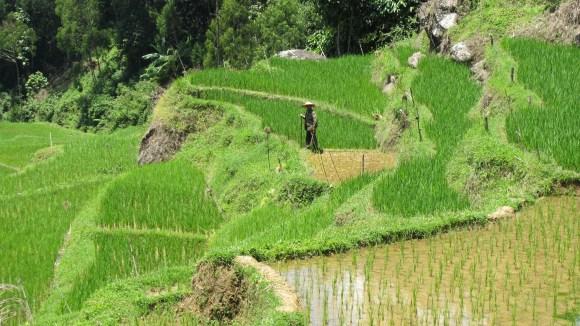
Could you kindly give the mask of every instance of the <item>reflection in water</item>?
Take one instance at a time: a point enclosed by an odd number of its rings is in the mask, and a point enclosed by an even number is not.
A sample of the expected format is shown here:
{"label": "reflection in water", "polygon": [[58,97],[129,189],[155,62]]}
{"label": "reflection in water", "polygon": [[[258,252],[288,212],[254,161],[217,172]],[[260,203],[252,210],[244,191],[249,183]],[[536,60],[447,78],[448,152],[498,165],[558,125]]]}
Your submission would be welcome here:
{"label": "reflection in water", "polygon": [[407,241],[386,246],[357,250],[345,254],[286,262],[273,265],[297,291],[313,325],[399,325],[403,324],[440,325],[503,325],[507,324],[532,325],[568,324],[575,319],[579,309],[579,279],[580,259],[579,244],[580,216],[576,210],[580,205],[580,197],[555,197],[541,200],[534,206],[526,209],[513,220],[506,220],[477,229],[452,232],[428,239]]}

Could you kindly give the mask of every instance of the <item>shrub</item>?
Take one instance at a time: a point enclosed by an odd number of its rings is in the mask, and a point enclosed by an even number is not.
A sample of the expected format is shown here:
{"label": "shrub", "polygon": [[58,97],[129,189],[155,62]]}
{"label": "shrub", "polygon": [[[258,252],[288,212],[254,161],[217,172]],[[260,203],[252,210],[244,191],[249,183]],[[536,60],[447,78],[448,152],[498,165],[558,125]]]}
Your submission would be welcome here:
{"label": "shrub", "polygon": [[330,186],[314,180],[298,178],[294,178],[289,180],[282,188],[278,197],[278,201],[290,204],[295,207],[303,207],[312,203],[315,199],[328,192]]}
{"label": "shrub", "polygon": [[42,72],[38,71],[29,76],[25,84],[26,92],[26,94],[30,97],[34,96],[36,94],[42,89],[46,88],[49,84],[47,79]]}

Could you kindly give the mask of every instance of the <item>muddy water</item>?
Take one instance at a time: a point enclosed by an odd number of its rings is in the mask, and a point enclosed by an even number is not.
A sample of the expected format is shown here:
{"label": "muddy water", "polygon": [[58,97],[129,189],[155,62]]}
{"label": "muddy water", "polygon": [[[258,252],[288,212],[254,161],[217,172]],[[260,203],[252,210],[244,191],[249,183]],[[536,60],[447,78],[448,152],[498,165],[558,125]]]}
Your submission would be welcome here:
{"label": "muddy water", "polygon": [[555,197],[541,200],[534,206],[524,209],[514,220],[506,220],[476,229],[458,231],[423,240],[407,241],[385,246],[358,250],[339,255],[280,263],[272,265],[296,289],[313,325],[512,325],[538,325],[569,324],[578,317],[580,309],[580,239],[580,197]]}

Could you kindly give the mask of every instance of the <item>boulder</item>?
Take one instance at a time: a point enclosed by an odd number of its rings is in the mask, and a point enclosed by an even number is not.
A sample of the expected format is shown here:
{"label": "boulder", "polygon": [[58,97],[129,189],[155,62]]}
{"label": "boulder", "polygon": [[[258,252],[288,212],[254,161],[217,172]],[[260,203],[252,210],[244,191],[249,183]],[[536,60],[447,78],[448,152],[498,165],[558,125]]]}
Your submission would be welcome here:
{"label": "boulder", "polygon": [[440,21],[439,20],[439,25],[446,30],[448,30],[453,27],[457,25],[458,15],[455,13],[450,13],[445,15],[444,15]]}
{"label": "boulder", "polygon": [[276,54],[276,57],[299,60],[322,60],[326,59],[326,57],[322,55],[309,51],[301,49],[290,49],[292,50],[288,50],[282,51]]}
{"label": "boulder", "polygon": [[473,55],[469,48],[463,41],[452,46],[451,51],[451,55],[452,59],[458,62],[466,62],[470,61],[473,57]]}
{"label": "boulder", "polygon": [[409,66],[416,69],[418,66],[420,61],[423,57],[424,55],[420,52],[416,52],[411,56],[409,57],[408,62]]}
{"label": "boulder", "polygon": [[494,221],[501,219],[512,218],[516,217],[515,216],[515,212],[514,208],[508,206],[504,206],[499,208],[494,212],[488,215],[488,219]]}

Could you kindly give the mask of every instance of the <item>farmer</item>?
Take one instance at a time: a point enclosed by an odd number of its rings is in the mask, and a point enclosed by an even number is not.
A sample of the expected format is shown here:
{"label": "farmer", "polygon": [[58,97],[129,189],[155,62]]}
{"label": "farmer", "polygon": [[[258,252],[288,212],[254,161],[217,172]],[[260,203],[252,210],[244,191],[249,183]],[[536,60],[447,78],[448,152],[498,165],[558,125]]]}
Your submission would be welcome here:
{"label": "farmer", "polygon": [[302,114],[301,117],[304,121],[304,128],[306,131],[306,147],[315,152],[319,151],[318,142],[316,133],[318,125],[318,121],[316,113],[314,111],[315,104],[311,102],[307,102],[302,105],[306,108],[305,114]]}

